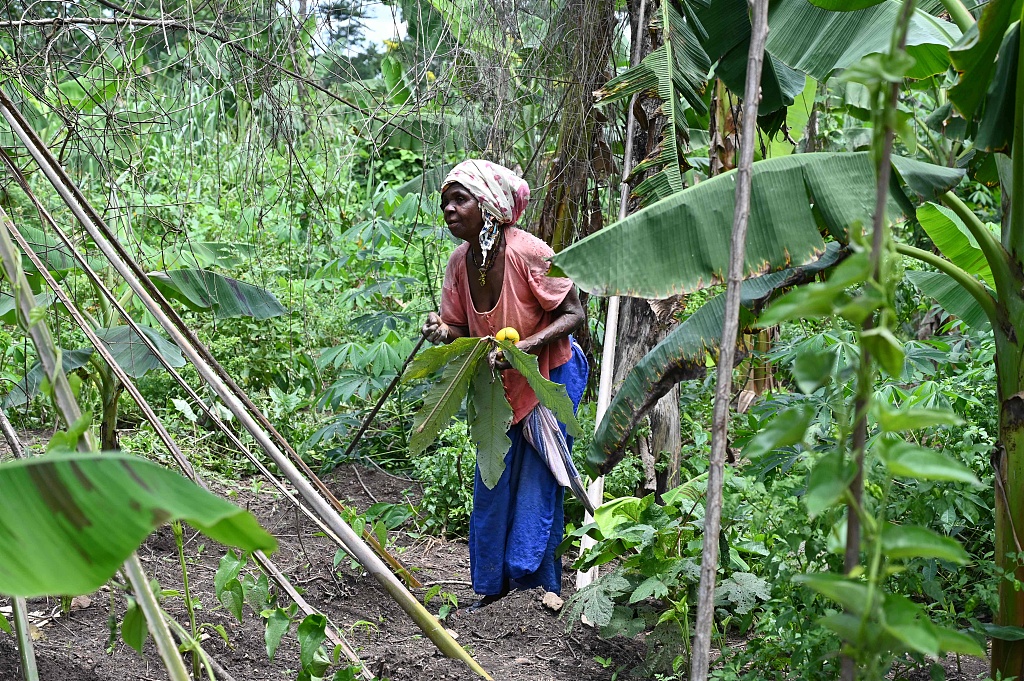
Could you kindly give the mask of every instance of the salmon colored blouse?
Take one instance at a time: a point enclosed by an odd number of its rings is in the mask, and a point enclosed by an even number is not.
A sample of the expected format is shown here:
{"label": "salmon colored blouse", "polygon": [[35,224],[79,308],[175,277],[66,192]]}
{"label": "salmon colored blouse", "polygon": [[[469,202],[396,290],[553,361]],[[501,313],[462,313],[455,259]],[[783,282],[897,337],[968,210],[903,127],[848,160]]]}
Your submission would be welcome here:
{"label": "salmon colored blouse", "polygon": [[[553,322],[553,311],[559,307],[573,286],[571,279],[546,276],[551,264],[545,260],[555,253],[545,242],[517,228],[505,227],[505,261],[504,280],[499,298],[493,309],[481,312],[475,309],[469,288],[466,260],[469,245],[465,242],[455,249],[447,264],[441,298],[441,319],[446,324],[468,328],[472,337],[492,336],[505,327],[513,326],[524,340]],[[523,375],[510,368],[502,373],[506,396],[514,412],[513,423],[518,423],[540,402]],[[550,371],[571,359],[572,350],[569,338],[563,338],[541,347],[538,356],[540,371],[546,377],[550,377]]]}

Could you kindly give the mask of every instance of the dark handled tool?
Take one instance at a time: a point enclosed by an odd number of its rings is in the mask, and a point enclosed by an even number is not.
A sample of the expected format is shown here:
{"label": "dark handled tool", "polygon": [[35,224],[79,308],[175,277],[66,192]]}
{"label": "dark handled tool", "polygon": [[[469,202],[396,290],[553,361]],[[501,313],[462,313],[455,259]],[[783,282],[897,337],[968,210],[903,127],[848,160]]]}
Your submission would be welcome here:
{"label": "dark handled tool", "polygon": [[347,459],[386,400],[398,383],[412,361],[426,340],[425,336],[421,336],[411,352],[408,356],[397,374],[382,394],[373,408],[364,419],[358,431],[342,456],[343,460]]}

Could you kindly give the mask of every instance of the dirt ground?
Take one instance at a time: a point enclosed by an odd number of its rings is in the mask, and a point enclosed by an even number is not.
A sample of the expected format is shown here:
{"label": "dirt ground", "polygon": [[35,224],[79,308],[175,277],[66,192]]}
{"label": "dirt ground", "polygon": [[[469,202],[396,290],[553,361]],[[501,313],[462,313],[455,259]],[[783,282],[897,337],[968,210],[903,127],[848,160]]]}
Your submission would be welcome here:
{"label": "dirt ground", "polygon": [[[468,680],[479,678],[461,663],[445,658],[371,578],[352,568],[346,558],[334,569],[335,546],[287,502],[265,488],[257,493],[247,482],[219,488],[237,504],[248,507],[281,544],[273,559],[302,591],[307,601],[329,617],[365,664],[378,678],[396,681]],[[542,589],[515,593],[477,612],[454,611],[444,623],[496,681],[612,681],[630,677],[629,670],[636,668],[644,652],[642,640],[602,640],[593,629],[578,624],[566,633],[566,621],[544,606]],[[150,638],[143,656],[111,636],[110,621],[121,621],[125,598],[106,589],[73,602],[70,612],[63,616],[59,599],[33,599],[28,604],[38,626],[36,646],[42,681],[164,681],[167,677]],[[219,604],[214,593],[214,575],[225,549],[189,529],[184,539],[192,591],[203,606],[197,613],[198,622],[224,626],[230,642],[226,643],[214,633],[202,646],[237,680],[295,681],[299,665],[299,647],[292,627],[272,662],[267,659],[262,622],[246,606],[244,623],[240,623]],[[467,543],[398,534],[396,552],[426,586],[414,592],[421,598],[432,584],[455,596],[463,606],[476,600],[469,585]],[[416,484],[370,469],[346,465],[336,470],[328,482],[339,499],[363,511],[377,501],[394,503],[419,496]],[[138,553],[147,571],[165,589],[182,589],[182,577],[171,530],[166,526],[150,537]],[[980,659],[945,660],[946,679],[967,681],[987,677],[987,664]],[[0,681],[14,681],[21,677],[12,637],[0,633]],[[181,623],[188,622],[182,599],[172,597],[164,601],[164,608]],[[927,670],[905,670],[891,678],[931,679]],[[573,591],[575,574],[565,569],[562,596],[567,599]],[[436,613],[442,598],[437,597],[427,606]],[[286,606],[288,596],[280,595],[279,602]],[[0,598],[0,607],[11,605]]]}
{"label": "dirt ground", "polygon": [[[264,487],[257,495],[248,484],[220,488],[237,504],[248,507],[281,544],[272,559],[302,592],[308,602],[326,614],[375,676],[393,681],[466,680],[479,678],[462,663],[445,658],[371,577],[352,569],[347,558],[333,569],[336,547],[286,501]],[[617,669],[635,667],[643,651],[640,641],[601,640],[593,630],[579,624],[566,634],[566,622],[542,604],[543,590],[515,592],[477,612],[455,611],[443,622],[495,680],[613,679]],[[67,615],[61,615],[60,599],[30,599],[28,608],[39,625],[36,649],[41,681],[161,681],[168,678],[150,638],[143,657],[118,639],[110,646],[111,609],[119,622],[124,610],[124,598],[105,589],[75,602]],[[243,624],[221,607],[214,592],[214,575],[225,549],[187,527],[184,545],[192,590],[203,606],[197,614],[198,622],[224,626],[230,641],[227,645],[214,633],[202,646],[236,679],[253,681],[295,679],[300,665],[294,626],[271,663],[265,650],[263,626],[247,606]],[[465,607],[475,599],[469,584],[469,560],[466,542],[399,536],[396,553],[426,587],[414,591],[421,596],[436,583]],[[342,466],[328,482],[338,499],[363,511],[376,501],[401,502],[407,494],[418,495],[417,485],[371,469]],[[182,589],[182,577],[171,529],[165,526],[149,538],[138,553],[147,571],[165,589]],[[0,681],[13,681],[21,677],[12,637],[0,633]],[[189,621],[181,598],[168,598],[163,607],[182,624]],[[575,574],[565,570],[563,597],[569,597]],[[440,595],[427,606],[436,613],[442,602]],[[11,603],[0,598],[0,608]],[[287,606],[287,595],[278,600]]]}

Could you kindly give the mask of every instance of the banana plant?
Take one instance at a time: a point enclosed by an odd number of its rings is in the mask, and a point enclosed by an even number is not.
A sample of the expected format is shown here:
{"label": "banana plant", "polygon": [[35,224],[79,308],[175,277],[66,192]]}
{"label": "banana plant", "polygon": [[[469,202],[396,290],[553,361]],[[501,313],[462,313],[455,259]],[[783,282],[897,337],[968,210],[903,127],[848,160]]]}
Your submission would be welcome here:
{"label": "banana plant", "polygon": [[[285,314],[286,310],[271,292],[203,268],[180,268],[149,274],[152,281],[169,297],[182,303],[187,309],[198,312],[211,312],[217,318],[246,316],[261,320]],[[163,367],[164,362],[175,368],[183,366],[185,361],[178,348],[154,328],[144,325],[140,327],[145,340],[131,327],[120,324],[120,312],[97,290],[93,290],[97,304],[90,313],[91,306],[81,305],[80,310],[117,361],[132,378],[140,378],[151,371]],[[119,401],[124,387],[100,356],[88,347],[61,352],[64,372],[82,374],[95,387],[101,403],[100,436],[102,449],[110,451],[118,449],[117,420]],[[38,394],[44,383],[43,369],[37,361],[5,396],[2,405],[4,409],[26,403]],[[132,299],[131,290],[124,285],[119,307],[128,308]],[[64,276],[74,267],[70,264],[58,269],[51,256],[47,267]]]}
{"label": "banana plant", "polygon": [[[894,165],[908,187],[929,201],[917,210],[894,190],[894,198],[904,214],[917,217],[942,255],[897,243],[897,253],[929,264],[937,271],[912,275],[912,281],[952,313],[978,327],[992,327],[996,345],[1000,425],[996,473],[996,559],[998,567],[1017,580],[1024,580],[1024,566],[1018,561],[1019,528],[1024,526],[1024,317],[1024,203],[1011,198],[1024,196],[1024,78],[1020,0],[995,0],[984,7],[975,25],[969,13],[953,13],[967,31],[957,42],[941,46],[960,34],[948,25],[917,12],[918,29],[912,24],[907,49],[916,60],[909,77],[955,66],[961,77],[946,93],[953,107],[970,125],[970,152],[989,155],[1002,186],[1003,224],[986,226],[953,192],[962,172],[923,164],[900,168],[907,163],[894,158]],[[729,201],[716,194],[715,182],[731,182],[727,174],[663,200],[555,256],[555,264],[590,292],[621,293],[654,297],[699,289],[721,280],[726,237],[733,212]],[[754,201],[746,266],[749,277],[812,261],[822,250],[825,238],[846,243],[848,229],[867,222],[872,208],[862,191],[874,183],[873,171],[866,163],[856,169],[858,154],[804,154],[754,164]],[[855,12],[831,13],[815,7],[823,21],[801,24],[802,39],[788,19],[800,3],[780,2],[771,6],[769,51],[788,65],[820,78],[854,62],[842,57],[823,72],[815,48],[835,25],[850,25]],[[1017,675],[1024,664],[1024,593],[1014,590],[1014,579],[1000,580],[1000,603],[992,651],[992,674]],[[612,431],[616,412],[633,408],[623,403],[614,404],[588,458],[598,470],[622,433]],[[884,43],[889,29],[874,31],[865,22],[853,42],[865,46]],[[881,16],[893,2],[863,2],[856,5]],[[656,377],[671,368],[652,359]],[[705,28],[716,25],[702,16]]]}

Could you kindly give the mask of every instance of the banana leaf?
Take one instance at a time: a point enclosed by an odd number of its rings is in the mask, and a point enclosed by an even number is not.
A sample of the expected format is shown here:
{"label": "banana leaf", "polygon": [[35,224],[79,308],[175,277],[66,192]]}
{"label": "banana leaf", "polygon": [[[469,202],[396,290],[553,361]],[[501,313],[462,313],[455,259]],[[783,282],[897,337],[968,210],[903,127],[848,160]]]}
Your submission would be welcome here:
{"label": "banana leaf", "polygon": [[646,205],[679,191],[683,188],[682,172],[687,166],[681,150],[689,141],[688,124],[683,112],[687,105],[701,115],[707,114],[704,92],[711,61],[699,42],[706,36],[693,8],[694,0],[682,0],[678,7],[675,0],[661,0],[656,23],[663,28],[663,44],[653,51],[638,64],[607,83],[595,96],[598,103],[605,104],[655,89],[662,102],[662,111],[669,122],[664,128],[662,139],[657,149],[631,171],[631,176],[638,177],[655,170],[634,188],[634,194]]}
{"label": "banana leaf", "polygon": [[955,265],[969,274],[978,276],[991,288],[995,287],[990,264],[974,237],[956,214],[944,206],[930,202],[921,206],[917,211],[917,218],[922,227],[942,254]]}
{"label": "banana leaf", "polygon": [[953,65],[960,74],[960,81],[949,90],[949,98],[955,107],[965,118],[971,119],[983,102],[995,75],[1001,46],[1005,35],[1013,22],[1021,16],[1022,0],[990,0],[985,6],[977,22],[949,52]]}
{"label": "banana leaf", "polygon": [[[759,110],[762,115],[791,104],[802,89],[803,80],[796,78],[794,72],[805,73],[823,82],[838,69],[847,68],[865,55],[888,51],[892,28],[902,5],[898,0],[889,0],[855,11],[834,12],[812,5],[806,0],[778,0],[770,6],[765,68],[762,78],[762,99]],[[697,15],[709,33],[704,46],[712,60],[718,62],[716,72],[733,92],[743,92],[750,35],[749,15],[746,0],[716,0],[710,8],[698,10]],[[916,60],[909,77],[922,78],[945,71],[949,64],[948,48],[955,44],[962,34],[956,26],[916,9],[908,30],[907,50]]]}
{"label": "banana leaf", "polygon": [[921,293],[935,299],[946,312],[962,320],[967,326],[979,330],[987,330],[991,328],[990,320],[974,298],[967,290],[952,278],[941,272],[907,270],[906,276]]}
{"label": "banana leaf", "polygon": [[[650,408],[677,383],[702,373],[707,353],[714,353],[720,345],[725,306],[725,294],[720,294],[709,300],[646,355],[627,375],[603,417],[587,456],[587,468],[595,475],[605,474],[624,456],[626,444]],[[838,242],[830,242],[819,259],[807,265],[773,273],[745,281],[741,288],[741,328],[752,326],[756,313],[778,290],[810,280],[845,257],[846,251]]]}
{"label": "banana leaf", "polygon": [[173,269],[166,272],[150,273],[150,278],[163,293],[181,302],[194,311],[212,310],[217,319],[244,316],[261,320],[286,314],[286,310],[270,291],[203,269]]}
{"label": "banana leaf", "polygon": [[[23,378],[14,385],[5,397],[0,405],[4,409],[25,404],[38,394],[46,377],[45,371],[42,365],[37,361],[29,369]],[[61,363],[65,374],[85,366],[88,362],[93,352],[92,347],[73,350],[61,350]]]}
{"label": "banana leaf", "polygon": [[[121,366],[130,377],[139,378],[149,371],[163,366],[135,330],[127,326],[116,326],[97,330],[97,334],[111,352],[116,363]],[[141,326],[141,330],[153,343],[159,353],[173,367],[184,367],[185,361],[178,347],[163,337],[159,332],[149,327]]]}
{"label": "banana leaf", "polygon": [[55,453],[0,464],[0,558],[0,593],[25,597],[88,594],[103,585],[151,531],[170,520],[183,519],[215,541],[247,550],[276,550],[276,540],[262,529],[251,514],[202,489],[178,475],[144,459],[116,453]]}
{"label": "banana leaf", "polygon": [[[695,291],[723,282],[729,255],[729,242],[733,219],[736,170],[698,184],[639,211],[553,256],[553,273],[572,278],[580,288],[597,295],[625,295],[657,299]],[[824,234],[845,244],[850,226],[871,224],[876,182],[868,153],[811,153],[765,160],[753,165],[751,212],[744,269],[745,279],[814,261],[825,251]],[[964,172],[901,159],[893,162],[901,177],[918,193],[945,191],[959,183]],[[893,187],[890,215],[913,209],[913,205],[898,186]]]}

